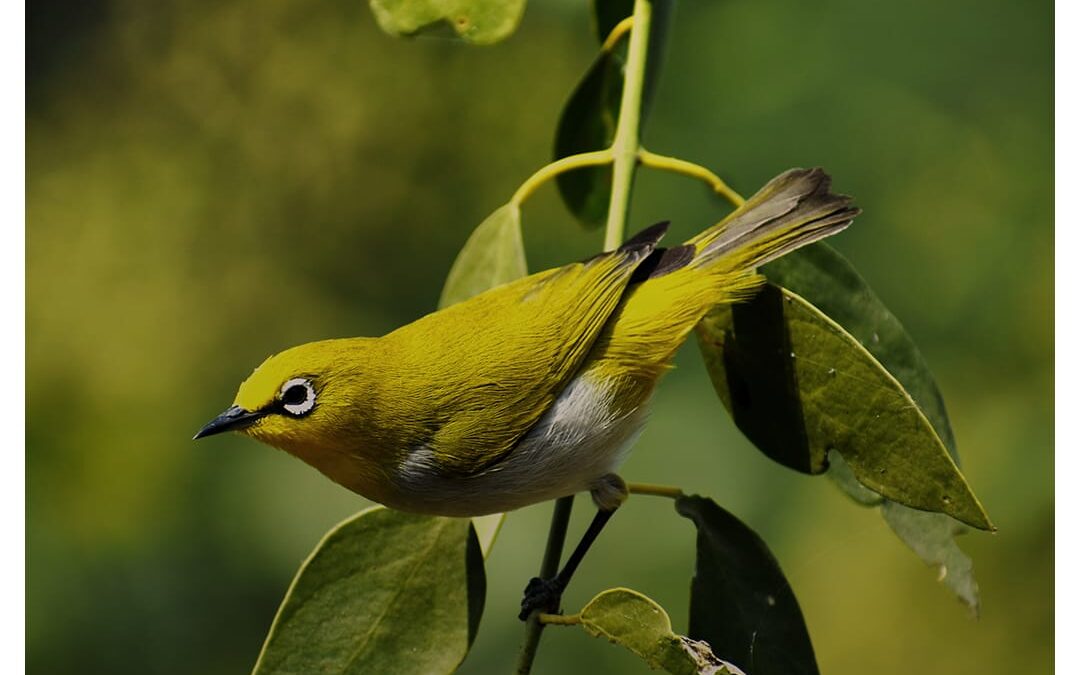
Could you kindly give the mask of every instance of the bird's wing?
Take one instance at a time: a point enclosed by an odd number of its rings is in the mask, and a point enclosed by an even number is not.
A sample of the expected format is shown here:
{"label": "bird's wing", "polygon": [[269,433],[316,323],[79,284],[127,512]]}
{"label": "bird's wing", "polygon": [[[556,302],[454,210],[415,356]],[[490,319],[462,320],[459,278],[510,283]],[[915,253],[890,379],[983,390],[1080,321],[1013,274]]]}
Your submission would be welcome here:
{"label": "bird's wing", "polygon": [[427,316],[382,338],[388,342],[395,376],[391,395],[397,414],[411,415],[410,429],[425,429],[419,438],[400,439],[411,447],[400,449],[406,453],[422,447],[425,453],[433,453],[439,469],[455,475],[473,475],[497,464],[548,409],[581,366],[595,340],[622,297],[635,269],[653,250],[667,228],[664,222],[641,232],[617,250],[593,258],[519,279]]}

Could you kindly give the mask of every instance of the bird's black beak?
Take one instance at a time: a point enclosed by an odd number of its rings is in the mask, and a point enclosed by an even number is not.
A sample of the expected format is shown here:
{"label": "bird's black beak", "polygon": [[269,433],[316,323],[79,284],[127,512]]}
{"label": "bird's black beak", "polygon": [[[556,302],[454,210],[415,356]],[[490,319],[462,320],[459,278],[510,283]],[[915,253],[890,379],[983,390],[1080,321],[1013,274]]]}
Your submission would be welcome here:
{"label": "bird's black beak", "polygon": [[257,411],[253,412],[234,405],[206,424],[202,429],[197,432],[193,438],[195,440],[227,431],[241,429],[253,423],[265,415],[266,413]]}

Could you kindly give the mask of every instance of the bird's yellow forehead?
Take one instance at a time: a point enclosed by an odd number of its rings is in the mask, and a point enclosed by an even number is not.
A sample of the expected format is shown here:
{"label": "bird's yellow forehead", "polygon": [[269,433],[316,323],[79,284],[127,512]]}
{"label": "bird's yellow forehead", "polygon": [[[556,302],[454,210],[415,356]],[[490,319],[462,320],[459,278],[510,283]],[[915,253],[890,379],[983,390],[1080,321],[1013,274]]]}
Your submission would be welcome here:
{"label": "bird's yellow forehead", "polygon": [[301,377],[313,380],[329,378],[345,366],[356,361],[358,356],[373,340],[366,338],[353,338],[318,341],[299,345],[267,358],[240,386],[234,404],[248,410],[260,410],[275,400],[283,384],[294,378]]}
{"label": "bird's yellow forehead", "polygon": [[253,372],[240,386],[235,399],[234,404],[246,410],[253,411],[262,409],[275,399],[283,382],[289,379],[289,371],[280,354],[270,357]]}

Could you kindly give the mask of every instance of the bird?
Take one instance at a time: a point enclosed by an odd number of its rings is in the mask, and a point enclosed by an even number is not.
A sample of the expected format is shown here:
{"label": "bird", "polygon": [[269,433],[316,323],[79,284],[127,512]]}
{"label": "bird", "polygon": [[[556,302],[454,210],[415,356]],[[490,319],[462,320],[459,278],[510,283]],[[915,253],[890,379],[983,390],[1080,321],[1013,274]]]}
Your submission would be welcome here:
{"label": "bird", "polygon": [[[629,494],[617,471],[646,424],[651,397],[680,347],[705,314],[720,306],[750,299],[765,281],[757,268],[800,247],[844,230],[860,212],[850,197],[831,193],[829,175],[820,168],[788,170],[776,177],[725,218],[679,246],[660,248],[668,223],[649,226],[614,250],[514,280],[422,317],[380,337],[351,337],[308,342],[268,357],[240,386],[233,405],[200,429],[195,439],[233,430],[294,455],[349,490],[394,509],[430,515],[468,517],[508,511],[581,492],[589,492],[597,507],[593,538]],[[551,608],[574,569],[554,580],[532,580],[534,598],[526,609]]]}

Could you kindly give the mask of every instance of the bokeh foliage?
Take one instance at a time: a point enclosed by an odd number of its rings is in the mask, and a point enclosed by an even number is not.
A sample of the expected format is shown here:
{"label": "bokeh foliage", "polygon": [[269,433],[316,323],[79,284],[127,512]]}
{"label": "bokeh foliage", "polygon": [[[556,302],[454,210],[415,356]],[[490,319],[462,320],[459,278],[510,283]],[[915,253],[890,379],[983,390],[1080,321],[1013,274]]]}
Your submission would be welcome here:
{"label": "bokeh foliage", "polygon": [[[512,39],[484,50],[436,38],[405,43],[380,34],[364,2],[299,3],[287,0],[154,4],[118,0],[78,5],[57,2],[30,5],[28,93],[28,659],[31,672],[235,672],[250,667],[294,569],[324,531],[363,504],[291,458],[238,438],[203,448],[186,439],[230,400],[235,386],[267,353],[320,337],[382,333],[431,309],[464,237],[548,157],[560,107],[596,50],[584,3],[534,1]],[[714,496],[767,539],[797,592],[823,673],[905,672],[915,652],[941,672],[1047,671],[1049,665],[1051,508],[1050,369],[1050,7],[1015,1],[898,4],[684,1],[678,8],[644,143],[713,166],[746,194],[787,166],[824,164],[866,212],[836,243],[916,338],[946,396],[968,479],[993,513],[999,534],[961,540],[976,562],[984,604],[983,619],[973,623],[872,513],[762,458],[730,425],[692,348],[662,386],[653,420],[624,471],[628,479],[672,483]],[[646,592],[677,618],[686,616],[693,540],[666,503],[634,498],[618,515],[567,594],[566,605],[579,607],[598,590],[618,583]],[[489,618],[514,615],[521,588],[539,559],[549,506],[513,513],[489,562],[487,616],[464,671],[505,670],[520,637],[520,626]],[[630,227],[673,219],[675,240],[715,221],[724,208],[690,180],[641,173]],[[580,231],[550,191],[531,204],[522,224],[533,270],[586,255],[601,245],[596,235]],[[637,672],[637,660],[574,631],[549,631],[535,672],[559,672],[567,666]]]}

